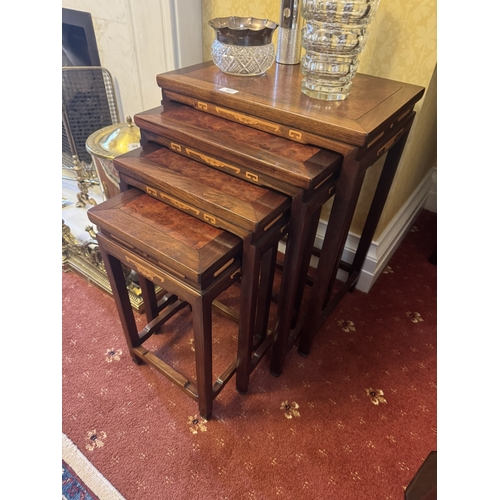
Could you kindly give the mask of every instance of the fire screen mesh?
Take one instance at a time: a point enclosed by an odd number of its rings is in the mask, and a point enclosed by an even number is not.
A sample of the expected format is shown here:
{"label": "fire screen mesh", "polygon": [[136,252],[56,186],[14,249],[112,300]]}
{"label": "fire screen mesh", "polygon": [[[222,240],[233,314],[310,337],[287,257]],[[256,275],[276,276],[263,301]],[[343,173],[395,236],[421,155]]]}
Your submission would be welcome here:
{"label": "fire screen mesh", "polygon": [[119,123],[119,115],[113,83],[110,73],[104,67],[81,66],[62,67],[62,167],[73,168],[72,156],[76,155],[80,161],[89,164],[93,161],[86,149],[86,140],[94,132],[104,127]]}

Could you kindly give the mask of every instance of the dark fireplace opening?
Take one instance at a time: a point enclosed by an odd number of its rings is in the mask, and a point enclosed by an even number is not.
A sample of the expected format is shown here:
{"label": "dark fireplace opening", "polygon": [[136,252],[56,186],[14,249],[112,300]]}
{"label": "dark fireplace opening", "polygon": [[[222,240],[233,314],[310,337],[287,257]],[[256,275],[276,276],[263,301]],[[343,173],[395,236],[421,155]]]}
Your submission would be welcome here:
{"label": "dark fireplace opening", "polygon": [[89,165],[93,162],[86,148],[86,140],[94,132],[106,126],[118,123],[119,119],[117,106],[112,79],[108,71],[101,67],[91,13],[62,8],[62,159],[63,167],[73,169],[73,157]]}
{"label": "dark fireplace opening", "polygon": [[100,66],[100,62],[95,34],[93,26],[91,14],[66,8],[62,8],[62,66]]}

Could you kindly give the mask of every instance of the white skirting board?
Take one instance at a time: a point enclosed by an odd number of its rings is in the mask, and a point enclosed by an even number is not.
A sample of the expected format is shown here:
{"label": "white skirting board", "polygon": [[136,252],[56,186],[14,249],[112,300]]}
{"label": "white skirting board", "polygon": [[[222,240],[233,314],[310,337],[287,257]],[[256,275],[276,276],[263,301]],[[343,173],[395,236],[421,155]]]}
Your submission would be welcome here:
{"label": "white skirting board", "polygon": [[[367,293],[387,264],[423,207],[435,212],[435,202],[428,204],[428,197],[432,196],[433,186],[435,186],[435,177],[436,168],[432,168],[404,205],[394,217],[377,241],[372,241],[355,289]],[[360,236],[349,232],[341,259],[352,264]],[[327,225],[326,221],[320,220],[316,237],[315,246],[321,249]],[[348,277],[346,272],[339,270],[336,278],[344,281]],[[313,257],[310,264],[315,267],[317,263],[317,258]],[[437,190],[434,188],[434,197]]]}
{"label": "white skirting board", "polygon": [[432,212],[437,213],[437,167],[432,168],[432,186],[431,188],[425,204],[425,209],[426,209]]}

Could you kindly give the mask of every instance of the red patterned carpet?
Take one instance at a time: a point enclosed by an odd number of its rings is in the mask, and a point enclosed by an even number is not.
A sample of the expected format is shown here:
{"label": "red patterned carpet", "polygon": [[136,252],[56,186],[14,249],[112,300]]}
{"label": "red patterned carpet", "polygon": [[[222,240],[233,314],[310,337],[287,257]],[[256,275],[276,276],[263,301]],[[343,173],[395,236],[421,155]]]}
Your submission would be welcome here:
{"label": "red patterned carpet", "polygon": [[[431,450],[437,450],[437,390],[436,267],[427,261],[436,245],[436,214],[423,211],[368,295],[357,291],[345,297],[319,333],[309,357],[303,359],[294,348],[289,352],[284,373],[277,379],[269,373],[269,360],[266,356],[251,377],[250,390],[245,396],[236,392],[233,378],[215,401],[213,419],[207,422],[197,416],[197,404],[151,367],[137,366],[130,360],[112,298],[73,273],[63,274],[63,401],[63,432],[127,500],[190,499],[243,499],[264,500],[276,498],[362,500],[403,499],[405,488]],[[148,347],[189,373],[193,358],[189,315],[187,311],[167,323],[171,331],[151,338]],[[235,326],[227,320],[216,317],[213,330],[223,331],[215,336],[216,369],[223,369],[235,339]]]}

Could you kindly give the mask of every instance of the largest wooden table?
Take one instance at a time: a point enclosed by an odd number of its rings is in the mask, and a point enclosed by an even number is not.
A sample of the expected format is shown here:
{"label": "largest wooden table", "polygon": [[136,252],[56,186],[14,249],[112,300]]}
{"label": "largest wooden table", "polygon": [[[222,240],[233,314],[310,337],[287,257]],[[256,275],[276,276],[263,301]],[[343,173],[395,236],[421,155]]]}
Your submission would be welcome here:
{"label": "largest wooden table", "polygon": [[[211,61],[158,75],[157,82],[162,89],[164,102],[172,100],[189,105],[198,110],[301,143],[327,148],[343,155],[342,167],[331,212],[329,218],[305,319],[292,329],[291,321],[278,323],[271,364],[271,372],[278,376],[282,372],[286,354],[300,333],[299,352],[304,356],[310,352],[314,336],[345,293],[355,286],[385,203],[415,116],[414,106],[425,92],[423,87],[361,74],[354,78],[350,95],[345,101],[327,102],[310,98],[302,93],[300,66],[275,64],[266,74],[256,77],[239,77],[222,73]],[[366,170],[387,152],[387,154],[352,264],[340,261]],[[348,277],[344,284],[334,292],[334,282],[339,267],[347,271]],[[293,252],[286,252],[285,258],[293,258]]]}

